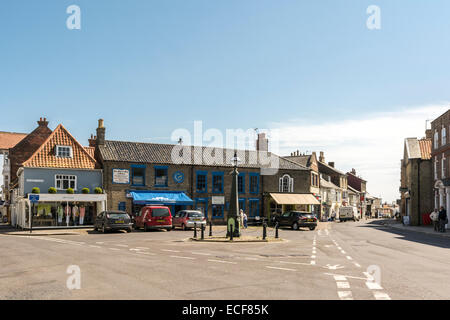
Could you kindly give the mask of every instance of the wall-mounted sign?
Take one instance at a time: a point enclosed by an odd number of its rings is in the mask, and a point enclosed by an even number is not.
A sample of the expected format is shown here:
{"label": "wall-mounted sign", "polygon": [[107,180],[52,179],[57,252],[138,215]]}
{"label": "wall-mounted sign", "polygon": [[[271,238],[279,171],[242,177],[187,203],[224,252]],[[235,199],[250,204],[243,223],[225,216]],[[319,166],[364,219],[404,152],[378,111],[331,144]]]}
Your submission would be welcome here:
{"label": "wall-mounted sign", "polygon": [[43,179],[26,179],[26,182],[41,183],[45,182],[44,181]]}
{"label": "wall-mounted sign", "polygon": [[130,171],[127,169],[113,169],[113,183],[118,184],[129,184],[130,182]]}
{"label": "wall-mounted sign", "polygon": [[184,174],[180,171],[178,171],[173,174],[173,180],[177,183],[182,183],[184,180]]}
{"label": "wall-mounted sign", "polygon": [[225,203],[225,197],[223,196],[212,196],[212,204],[215,205],[224,205]]}

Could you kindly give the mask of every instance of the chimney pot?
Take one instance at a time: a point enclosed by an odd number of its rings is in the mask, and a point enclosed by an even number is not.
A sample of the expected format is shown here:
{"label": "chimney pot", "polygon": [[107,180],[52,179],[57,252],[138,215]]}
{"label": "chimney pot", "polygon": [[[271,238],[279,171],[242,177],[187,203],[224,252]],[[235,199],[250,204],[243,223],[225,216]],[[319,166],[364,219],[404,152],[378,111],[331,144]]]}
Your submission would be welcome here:
{"label": "chimney pot", "polygon": [[47,122],[46,118],[43,118],[41,116],[39,121],[37,121],[37,122],[40,127],[47,127],[48,125],[48,120]]}

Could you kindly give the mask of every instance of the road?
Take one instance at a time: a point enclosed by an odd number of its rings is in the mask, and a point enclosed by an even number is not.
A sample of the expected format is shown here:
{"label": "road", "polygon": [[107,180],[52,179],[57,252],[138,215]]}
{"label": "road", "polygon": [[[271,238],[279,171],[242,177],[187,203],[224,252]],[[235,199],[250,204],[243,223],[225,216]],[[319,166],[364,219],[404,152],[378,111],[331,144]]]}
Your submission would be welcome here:
{"label": "road", "polygon": [[[316,231],[282,229],[279,236],[287,241],[266,243],[203,243],[184,241],[193,235],[191,231],[113,233],[103,234],[92,231],[77,235],[19,236],[0,232],[0,299],[228,299],[299,299],[340,300],[431,299],[450,299],[450,242],[448,238],[392,229],[373,221],[325,223]],[[81,289],[67,289],[67,280],[71,275],[66,272],[70,265],[79,266]],[[261,228],[251,228],[245,231],[249,234],[261,234]]]}

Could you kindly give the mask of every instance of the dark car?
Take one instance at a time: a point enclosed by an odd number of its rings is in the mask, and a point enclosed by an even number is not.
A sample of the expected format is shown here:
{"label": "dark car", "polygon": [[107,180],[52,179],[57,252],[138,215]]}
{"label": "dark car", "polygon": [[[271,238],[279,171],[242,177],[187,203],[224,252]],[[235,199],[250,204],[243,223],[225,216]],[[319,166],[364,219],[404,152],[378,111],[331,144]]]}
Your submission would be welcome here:
{"label": "dark car", "polygon": [[293,228],[291,229],[297,230],[301,227],[307,227],[311,230],[314,230],[317,226],[317,219],[314,214],[308,212],[294,211],[289,211],[279,215],[275,216],[275,221],[278,222],[279,226],[288,226]]}
{"label": "dark car", "polygon": [[106,234],[107,231],[118,230],[123,230],[131,233],[133,224],[132,223],[131,218],[126,212],[122,211],[104,211],[99,214],[96,219],[94,226],[95,231],[99,230]]}

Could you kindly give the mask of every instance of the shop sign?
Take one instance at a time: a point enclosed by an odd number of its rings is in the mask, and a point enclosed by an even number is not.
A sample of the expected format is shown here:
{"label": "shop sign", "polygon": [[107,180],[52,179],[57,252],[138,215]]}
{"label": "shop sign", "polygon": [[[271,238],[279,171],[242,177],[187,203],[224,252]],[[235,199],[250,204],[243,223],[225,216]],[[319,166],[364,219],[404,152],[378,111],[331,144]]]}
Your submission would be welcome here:
{"label": "shop sign", "polygon": [[179,171],[178,171],[173,174],[173,180],[177,183],[183,183],[184,181],[184,176],[183,172]]}
{"label": "shop sign", "polygon": [[130,182],[130,170],[126,169],[113,169],[113,183],[118,184],[129,184]]}
{"label": "shop sign", "polygon": [[45,182],[44,181],[43,179],[26,179],[26,182],[41,183]]}
{"label": "shop sign", "polygon": [[225,203],[225,197],[223,196],[212,196],[212,204],[215,205],[224,205]]}

